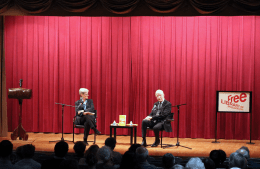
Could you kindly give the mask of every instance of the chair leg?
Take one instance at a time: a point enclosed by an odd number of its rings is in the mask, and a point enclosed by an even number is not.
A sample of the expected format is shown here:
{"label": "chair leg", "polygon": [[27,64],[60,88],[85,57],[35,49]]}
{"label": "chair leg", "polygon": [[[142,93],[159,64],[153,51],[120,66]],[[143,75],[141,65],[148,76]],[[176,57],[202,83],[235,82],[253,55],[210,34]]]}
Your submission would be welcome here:
{"label": "chair leg", "polygon": [[94,145],[96,142],[96,133],[94,133]]}
{"label": "chair leg", "polygon": [[161,132],[161,149],[162,147],[162,142],[163,130]]}
{"label": "chair leg", "polygon": [[73,125],[73,144],[74,142],[74,123]]}

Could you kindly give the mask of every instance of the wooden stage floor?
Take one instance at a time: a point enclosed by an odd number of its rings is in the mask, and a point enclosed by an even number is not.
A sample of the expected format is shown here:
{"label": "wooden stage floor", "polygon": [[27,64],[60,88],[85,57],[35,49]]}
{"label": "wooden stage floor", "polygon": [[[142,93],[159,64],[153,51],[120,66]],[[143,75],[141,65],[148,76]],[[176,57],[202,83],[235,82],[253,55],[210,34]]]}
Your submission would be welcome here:
{"label": "wooden stage floor", "polygon": [[[171,147],[163,150],[160,146],[156,147],[152,147],[148,146],[147,148],[150,156],[162,156],[166,153],[171,153],[175,156],[180,157],[208,157],[211,150],[220,149],[224,150],[228,156],[234,152],[242,146],[247,146],[250,151],[250,158],[260,158],[260,140],[255,140],[251,141],[256,144],[246,144],[250,140],[225,140],[223,139],[217,140],[221,143],[212,143],[213,139],[199,139],[183,138],[179,138],[180,145],[192,148],[192,150],[186,148],[180,147]],[[33,144],[38,152],[54,152],[54,147],[56,142],[48,143],[51,141],[60,140],[63,134],[45,133],[28,133],[29,137],[27,141],[19,140],[11,140],[11,132],[9,132],[7,137],[0,137],[0,141],[7,139],[11,141],[14,146],[14,151],[18,147],[22,145],[29,144]],[[130,146],[130,136],[117,136],[117,144],[115,150],[122,154],[127,151]],[[97,143],[96,143],[99,147],[104,146],[104,140],[110,136],[108,135],[98,135],[97,138]],[[163,137],[163,144],[176,144],[178,138],[173,138]],[[83,141],[83,134],[75,134],[75,141]],[[67,142],[69,145],[69,152],[74,153],[73,146],[74,146],[73,142]],[[64,134],[64,139],[72,141],[72,134]],[[147,143],[151,145],[154,141],[154,137],[147,137]],[[137,143],[141,144],[142,138],[137,136]],[[90,135],[88,140],[93,140],[94,136]],[[89,142],[89,146],[93,144],[92,142]]]}

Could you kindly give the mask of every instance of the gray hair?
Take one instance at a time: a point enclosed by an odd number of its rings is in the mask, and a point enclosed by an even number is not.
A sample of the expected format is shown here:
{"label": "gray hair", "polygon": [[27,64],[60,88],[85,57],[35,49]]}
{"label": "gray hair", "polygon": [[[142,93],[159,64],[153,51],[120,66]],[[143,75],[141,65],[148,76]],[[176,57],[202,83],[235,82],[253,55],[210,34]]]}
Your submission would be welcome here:
{"label": "gray hair", "polygon": [[185,167],[187,168],[198,169],[205,169],[205,168],[204,164],[200,158],[196,157],[197,158],[191,158],[188,162]]}
{"label": "gray hair", "polygon": [[248,160],[250,157],[248,151],[247,151],[244,149],[239,149],[235,152],[242,154],[240,155],[244,155],[242,156]]}
{"label": "gray hair", "polygon": [[175,169],[183,169],[185,167],[181,166],[183,165],[177,164],[172,167]]}
{"label": "gray hair", "polygon": [[90,92],[89,91],[88,89],[84,88],[80,88],[79,90],[79,94],[81,97],[81,94],[86,93]]}
{"label": "gray hair", "polygon": [[97,152],[97,156],[99,160],[105,163],[109,161],[111,158],[112,151],[108,146],[104,146],[100,148],[99,148]]}
{"label": "gray hair", "polygon": [[230,168],[234,167],[238,167],[242,169],[246,169],[247,167],[247,163],[245,157],[243,157],[243,155],[237,152],[235,152],[231,154],[229,158],[230,164]]}
{"label": "gray hair", "polygon": [[138,147],[136,150],[136,158],[138,162],[143,162],[147,160],[148,156],[148,150],[144,147]]}
{"label": "gray hair", "polygon": [[156,98],[157,96],[157,94],[161,94],[163,97],[164,99],[164,92],[162,90],[158,89],[155,93]]}

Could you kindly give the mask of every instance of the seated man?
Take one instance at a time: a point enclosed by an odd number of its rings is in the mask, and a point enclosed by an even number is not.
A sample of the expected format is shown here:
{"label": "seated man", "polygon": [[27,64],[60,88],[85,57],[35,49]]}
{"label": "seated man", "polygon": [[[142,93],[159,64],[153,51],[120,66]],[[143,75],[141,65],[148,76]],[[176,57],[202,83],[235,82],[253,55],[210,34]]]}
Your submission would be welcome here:
{"label": "seated man", "polygon": [[163,127],[167,133],[172,131],[171,123],[167,123],[166,121],[171,112],[171,107],[172,107],[170,102],[164,99],[164,94],[162,90],[157,90],[155,93],[156,99],[157,97],[158,102],[154,103],[154,105],[150,114],[150,115],[145,118],[142,122],[142,135],[143,141],[141,145],[143,146],[147,146],[146,141],[146,133],[147,127],[148,127],[154,130],[155,136],[155,141],[152,145],[152,147],[156,147],[160,144],[159,133],[159,132]]}
{"label": "seated man", "polygon": [[92,114],[93,114],[94,108],[93,100],[92,99],[88,99],[88,94],[89,90],[85,88],[80,88],[79,90],[80,100],[79,100],[75,102],[76,118],[75,124],[77,125],[79,124],[84,125],[84,138],[83,138],[86,145],[88,145],[87,140],[89,133],[90,129],[93,129],[96,134],[100,134],[100,132],[96,129],[95,118]]}

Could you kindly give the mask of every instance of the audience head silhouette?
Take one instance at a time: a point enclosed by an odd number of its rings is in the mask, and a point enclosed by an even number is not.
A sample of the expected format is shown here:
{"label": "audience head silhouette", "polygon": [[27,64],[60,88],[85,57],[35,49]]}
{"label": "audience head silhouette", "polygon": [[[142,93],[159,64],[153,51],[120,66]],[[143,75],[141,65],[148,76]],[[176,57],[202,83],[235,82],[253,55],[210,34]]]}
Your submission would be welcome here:
{"label": "audience head silhouette", "polygon": [[241,147],[241,148],[236,151],[237,152],[241,154],[248,160],[250,157],[249,152],[250,151],[246,149]]}
{"label": "audience head silhouette", "polygon": [[79,141],[75,143],[74,148],[73,146],[74,151],[78,157],[83,157],[84,155],[84,153],[86,149],[86,144],[84,142],[80,141]]}
{"label": "audience head silhouette", "polygon": [[216,169],[215,164],[213,160],[209,158],[206,158],[201,161],[204,163],[205,169],[215,169],[215,167]]}
{"label": "audience head silhouette", "polygon": [[27,145],[22,146],[22,150],[21,151],[23,158],[32,158],[34,156],[35,150],[35,146],[31,144],[27,144]]}
{"label": "audience head silhouette", "polygon": [[247,161],[243,156],[243,155],[237,152],[235,152],[231,154],[229,159],[230,167],[230,168],[235,167],[241,168],[242,169],[246,169],[247,167]]}
{"label": "audience head silhouette", "polygon": [[8,140],[3,140],[2,142],[1,140],[0,147],[0,157],[5,158],[9,157],[12,153],[13,149],[13,144]]}
{"label": "audience head silhouette", "polygon": [[68,151],[69,146],[67,145],[69,144],[64,141],[60,141],[57,143],[56,144],[54,148],[55,156],[60,157],[65,157]]}
{"label": "audience head silhouette", "polygon": [[88,166],[94,166],[98,161],[97,154],[97,150],[98,152],[99,146],[97,145],[91,145],[86,152],[85,155],[86,160],[85,161],[87,165],[88,163]]}
{"label": "audience head silhouette", "polygon": [[162,162],[165,168],[169,168],[173,167],[175,163],[175,159],[173,155],[169,153],[166,153],[162,158]]}
{"label": "audience head silhouette", "polygon": [[185,167],[188,168],[205,169],[205,167],[203,163],[200,158],[196,157],[195,158],[191,158],[187,163]]}
{"label": "audience head silhouette", "polygon": [[136,161],[135,162],[136,158],[135,159],[136,155],[135,152],[131,151],[126,151],[122,157],[121,163],[120,165],[120,169],[133,169],[135,167]]}
{"label": "audience head silhouette", "polygon": [[114,149],[116,145],[116,140],[112,137],[110,137],[105,140],[105,145],[111,148],[111,150],[115,150]]}
{"label": "audience head silhouette", "polygon": [[137,148],[142,146],[140,145],[142,144],[133,144],[129,147],[128,151],[131,151],[135,153]]}
{"label": "audience head silhouette", "polygon": [[148,150],[144,147],[138,147],[136,150],[136,156],[137,162],[143,162],[147,160],[148,156]]}
{"label": "audience head silhouette", "polygon": [[111,159],[111,153],[112,153],[111,149],[107,146],[102,146],[104,147],[99,148],[97,152],[97,154],[98,160],[104,163],[106,163],[110,161]]}

